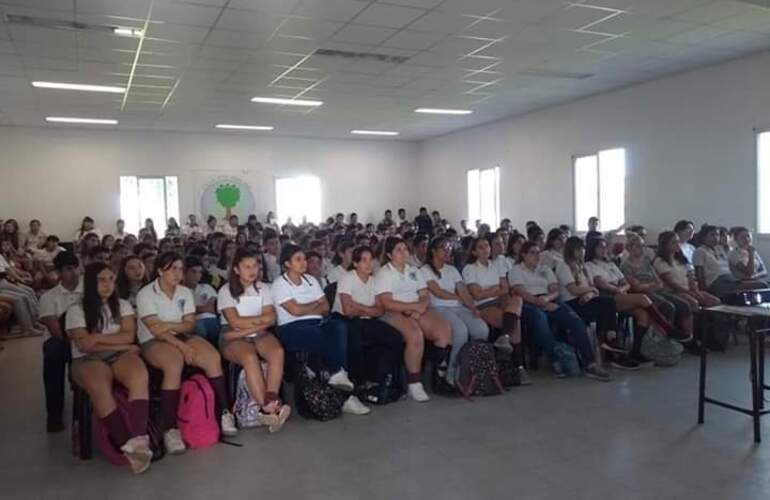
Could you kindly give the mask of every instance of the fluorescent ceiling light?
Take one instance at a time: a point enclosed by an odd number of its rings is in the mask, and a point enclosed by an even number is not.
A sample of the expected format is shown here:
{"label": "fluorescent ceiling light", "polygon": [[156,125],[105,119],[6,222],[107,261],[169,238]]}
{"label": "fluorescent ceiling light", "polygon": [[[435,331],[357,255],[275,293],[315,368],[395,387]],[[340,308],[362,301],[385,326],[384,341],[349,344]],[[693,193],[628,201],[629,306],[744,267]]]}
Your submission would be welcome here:
{"label": "fluorescent ceiling light", "polygon": [[56,117],[50,116],[45,118],[46,122],[59,123],[91,124],[106,125],[117,125],[119,121],[112,119],[99,119],[89,118],[67,117]]}
{"label": "fluorescent ceiling light", "polygon": [[297,106],[312,107],[320,106],[324,103],[322,101],[282,98],[258,97],[253,97],[250,101],[257,103],[275,104]]}
{"label": "fluorescent ceiling light", "polygon": [[465,115],[473,113],[471,110],[453,109],[429,108],[419,108],[414,110],[416,113],[435,114],[460,115]]}
{"label": "fluorescent ceiling light", "polygon": [[56,82],[36,81],[30,82],[33,87],[50,89],[71,90],[94,92],[117,93],[122,94],[126,92],[124,87],[81,84]]}
{"label": "fluorescent ceiling light", "polygon": [[399,135],[399,132],[393,131],[389,131],[367,130],[351,130],[350,134],[363,135],[367,135],[390,136],[395,136]]}
{"label": "fluorescent ceiling light", "polygon": [[121,27],[114,27],[113,30],[114,34],[119,36],[141,38],[145,32],[139,28]]}
{"label": "fluorescent ceiling light", "polygon": [[275,129],[273,126],[263,126],[247,125],[225,124],[216,124],[214,128],[223,129],[248,130],[270,131]]}

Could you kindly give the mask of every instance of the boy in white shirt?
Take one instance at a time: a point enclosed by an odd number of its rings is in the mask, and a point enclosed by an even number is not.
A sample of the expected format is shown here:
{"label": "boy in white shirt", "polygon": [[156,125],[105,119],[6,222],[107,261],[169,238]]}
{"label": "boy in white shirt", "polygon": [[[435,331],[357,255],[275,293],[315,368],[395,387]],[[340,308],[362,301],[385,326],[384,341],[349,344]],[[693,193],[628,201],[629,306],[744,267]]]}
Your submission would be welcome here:
{"label": "boy in white shirt", "polygon": [[196,310],[196,318],[195,333],[209,341],[215,347],[219,347],[220,324],[217,314],[217,292],[211,285],[200,282],[203,275],[203,263],[198,257],[192,256],[188,256],[185,260],[185,271],[183,284],[193,292]]}

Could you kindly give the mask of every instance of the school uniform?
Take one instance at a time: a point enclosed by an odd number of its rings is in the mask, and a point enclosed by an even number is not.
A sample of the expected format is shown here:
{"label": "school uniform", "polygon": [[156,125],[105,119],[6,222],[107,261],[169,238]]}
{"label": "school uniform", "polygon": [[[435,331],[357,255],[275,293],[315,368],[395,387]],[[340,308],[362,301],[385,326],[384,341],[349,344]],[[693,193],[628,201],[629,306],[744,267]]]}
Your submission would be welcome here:
{"label": "school uniform", "polygon": [[696,249],[694,245],[689,242],[682,242],[680,245],[681,252],[687,261],[689,266],[694,266],[694,253]]}
{"label": "school uniform", "polygon": [[[671,281],[680,286],[686,289],[690,290],[690,277],[691,271],[688,265],[674,259],[672,264],[670,264],[658,256],[653,262],[653,266],[655,270],[660,276],[668,274]],[[670,292],[675,293],[679,293],[679,291],[671,288],[664,283],[664,287]]]}
{"label": "school uniform", "polygon": [[272,284],[281,274],[281,267],[276,256],[265,252],[264,257],[266,267],[265,271],[267,280]]}
{"label": "school uniform", "polygon": [[302,275],[299,284],[293,283],[287,274],[282,274],[272,282],[270,290],[273,300],[276,305],[278,332],[278,337],[285,350],[289,352],[309,352],[321,355],[332,373],[348,366],[348,334],[347,327],[344,322],[331,318],[326,319],[319,315],[294,316],[281,305],[293,300],[298,304],[308,304],[326,296],[320,283],[314,277],[307,274]]}
{"label": "school uniform", "polygon": [[[506,276],[501,266],[489,261],[487,265],[482,264],[478,261],[468,264],[463,268],[462,277],[467,285],[476,284],[484,289],[500,285],[500,279]],[[499,304],[499,299],[493,297],[474,301],[478,307],[487,307]]]}
{"label": "school uniform", "polygon": [[23,307],[22,316],[17,318],[21,326],[28,329],[33,327],[39,316],[39,302],[36,293],[31,287],[18,283],[13,283],[5,277],[8,270],[15,266],[2,255],[0,255],[0,294],[9,299],[15,302],[20,301],[19,308]]}
{"label": "school uniform", "polygon": [[[98,332],[88,332],[91,334],[96,334],[107,335],[119,333],[121,329],[121,319],[128,317],[134,317],[135,313],[133,307],[125,300],[119,298],[119,306],[120,318],[114,318],[108,305],[103,305],[101,313],[101,326]],[[77,347],[76,343],[72,341],[71,346],[73,367],[80,363],[90,361],[101,361],[110,365],[116,361],[125,351],[118,350],[100,351],[92,353],[85,353],[80,351]],[[81,303],[75,303],[67,310],[65,324],[65,330],[69,332],[76,329],[86,328],[85,314]]]}
{"label": "school uniform", "polygon": [[22,244],[22,248],[26,250],[35,249],[39,249],[45,242],[47,238],[47,234],[41,230],[37,234],[29,233],[25,234]]}
{"label": "school uniform", "polygon": [[230,223],[223,225],[221,231],[225,234],[228,239],[235,239],[235,238],[238,233],[238,227],[236,226],[232,226]]}
{"label": "school uniform", "polygon": [[[220,321],[223,328],[228,329],[228,324],[227,319],[224,314],[224,309],[235,308],[240,317],[252,317],[262,315],[264,306],[273,306],[273,301],[269,285],[260,282],[245,288],[243,294],[236,299],[233,297],[228,284],[219,289],[217,300],[217,309],[220,314]],[[250,342],[259,337],[260,333],[253,333],[238,340]]]}
{"label": "school uniform", "polygon": [[614,263],[608,261],[598,260],[593,260],[595,261],[586,262],[585,266],[592,284],[595,283],[595,279],[599,277],[609,284],[615,285],[625,279],[624,275]]}
{"label": "school uniform", "polygon": [[[476,316],[457,299],[443,299],[430,294],[431,308],[449,323],[452,331],[452,348],[449,361],[447,378],[452,381],[455,373],[455,361],[460,350],[470,339],[487,341],[489,334],[489,328],[483,319]],[[462,277],[456,267],[446,264],[439,270],[440,276],[428,265],[423,266],[420,270],[423,279],[426,283],[435,282],[442,290],[456,294],[458,285],[463,283]]]}
{"label": "school uniform", "polygon": [[338,283],[342,276],[343,276],[349,272],[340,265],[336,265],[329,270],[326,275],[326,280],[328,284]]}
{"label": "school uniform", "polygon": [[[60,423],[62,419],[65,398],[66,366],[71,358],[70,344],[64,331],[61,338],[53,337],[46,327],[43,336],[43,376],[48,422]],[[74,290],[69,290],[60,284],[43,294],[40,300],[40,318],[54,318],[64,328],[64,315],[71,306],[78,303],[82,300],[82,279]]]}
{"label": "school uniform", "polygon": [[50,251],[44,248],[30,248],[33,258],[42,264],[43,264],[46,269],[49,269],[53,267],[53,261],[57,255],[65,250],[62,246],[57,246],[54,250]]}
{"label": "school uniform", "polygon": [[732,275],[726,253],[721,246],[710,248],[705,245],[703,245],[695,250],[692,261],[694,266],[703,268],[706,290],[718,296],[737,290],[737,279]]}
{"label": "school uniform", "polygon": [[541,254],[541,264],[555,271],[556,266],[561,262],[564,262],[564,258],[562,253],[553,249],[544,250]]}
{"label": "school uniform", "polygon": [[[390,262],[381,267],[375,276],[375,292],[377,296],[384,293],[391,293],[393,300],[409,303],[415,303],[419,301],[419,291],[428,287],[418,269],[405,263],[403,272],[398,271]],[[383,316],[383,320],[390,324],[401,313],[387,312]]]}
{"label": "school uniform", "polygon": [[614,298],[607,296],[598,296],[585,303],[581,303],[578,297],[571,293],[568,288],[569,285],[586,286],[593,286],[583,264],[575,271],[566,262],[562,261],[556,265],[555,275],[560,286],[560,299],[577,313],[586,324],[595,323],[599,332],[618,331],[616,304]]}
{"label": "school uniform", "polygon": [[[666,318],[671,323],[685,319],[691,316],[692,311],[689,303],[674,294],[663,291],[645,294],[652,300],[656,307]],[[652,263],[647,257],[643,257],[640,261],[634,262],[628,259],[622,263],[620,268],[624,275],[635,279],[643,284],[656,283],[659,279]]]}
{"label": "school uniform", "polygon": [[[206,339],[215,346],[218,346],[219,336],[220,330],[219,321],[215,313],[204,312],[196,314],[196,318],[195,333]],[[210,284],[200,283],[192,290],[196,308],[205,305],[212,299],[217,299],[217,292]]]}
{"label": "school uniform", "polygon": [[[737,279],[752,279],[752,277],[746,275],[737,268],[738,263],[744,266],[747,266],[749,261],[749,253],[746,249],[735,247],[728,255],[728,263],[733,276]],[[754,267],[755,273],[766,273],[767,269],[759,252],[755,251],[754,254]],[[766,276],[763,280],[767,280]]]}
{"label": "school uniform", "polygon": [[160,289],[159,278],[141,289],[137,295],[137,314],[139,321],[137,321],[137,338],[143,349],[150,347],[152,341],[157,340],[143,320],[150,316],[156,316],[161,322],[177,323],[182,322],[185,316],[195,314],[195,301],[192,291],[188,288],[177,284],[171,299]]}

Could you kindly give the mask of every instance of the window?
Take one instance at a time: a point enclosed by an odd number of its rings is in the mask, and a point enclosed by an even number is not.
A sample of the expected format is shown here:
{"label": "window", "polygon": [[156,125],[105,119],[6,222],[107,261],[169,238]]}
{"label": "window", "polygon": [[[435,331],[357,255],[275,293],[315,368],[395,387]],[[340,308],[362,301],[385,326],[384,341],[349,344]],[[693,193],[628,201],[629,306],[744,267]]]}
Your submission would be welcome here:
{"label": "window", "polygon": [[770,233],[770,131],[765,131],[757,135],[757,206],[757,228],[759,233]]}
{"label": "window", "polygon": [[126,231],[137,235],[140,228],[144,227],[144,220],[148,218],[153,220],[156,231],[159,236],[165,235],[168,219],[172,217],[179,221],[178,181],[176,176],[154,177],[120,176],[120,201],[121,217],[125,222]]}
{"label": "window", "polygon": [[499,203],[499,167],[495,167],[483,170],[477,169],[467,171],[468,193],[468,226],[472,227],[476,220],[481,220],[481,222],[489,225],[494,232],[499,225],[500,204]]}
{"label": "window", "polygon": [[587,221],[590,217],[597,216],[602,226],[609,229],[617,228],[625,223],[625,172],[626,168],[625,149],[619,148],[604,151],[591,155],[574,157],[574,176],[575,226],[577,231],[588,231]]}
{"label": "window", "polygon": [[308,222],[317,223],[321,222],[321,187],[319,178],[311,175],[291,178],[280,178],[275,180],[276,192],[276,211],[279,224],[284,224],[290,216],[293,222],[300,223],[305,216]]}

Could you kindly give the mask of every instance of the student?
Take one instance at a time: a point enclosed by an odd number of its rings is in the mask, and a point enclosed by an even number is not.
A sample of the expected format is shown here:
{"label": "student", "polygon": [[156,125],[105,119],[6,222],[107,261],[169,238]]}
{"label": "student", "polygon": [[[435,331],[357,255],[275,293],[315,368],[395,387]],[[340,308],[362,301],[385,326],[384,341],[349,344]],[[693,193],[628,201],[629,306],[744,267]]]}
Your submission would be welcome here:
{"label": "student", "polygon": [[148,234],[151,236],[153,244],[157,245],[158,241],[158,236],[154,226],[154,221],[150,218],[145,218],[145,225],[143,229]]}
{"label": "student", "polygon": [[694,233],[694,222],[687,220],[680,220],[675,225],[673,231],[677,234],[679,242],[679,248],[682,254],[685,258],[689,266],[693,267],[693,257],[695,250],[695,246],[691,243]]}
{"label": "student", "polygon": [[586,243],[589,239],[600,238],[604,237],[599,230],[599,219],[595,216],[590,216],[587,222],[588,230],[585,236]]}
{"label": "student", "polygon": [[123,243],[119,242],[116,242],[112,249],[110,260],[110,265],[113,269],[117,275],[120,271],[120,265],[123,260],[124,259],[131,254]]}
{"label": "student", "polygon": [[535,225],[536,226],[530,226],[527,230],[527,239],[528,241],[537,245],[540,250],[545,247],[546,237],[544,232],[539,226]]}
{"label": "student", "polygon": [[[264,256],[266,263],[265,273],[267,282],[272,283],[281,275],[281,266],[278,261],[281,251],[280,241],[277,232],[272,230],[265,230],[263,234],[263,242]],[[271,211],[268,216],[272,213]]]}
{"label": "student", "polygon": [[509,273],[508,280],[515,294],[521,297],[524,302],[521,318],[527,331],[532,335],[543,350],[551,363],[557,377],[564,377],[564,371],[556,355],[555,340],[549,324],[553,324],[569,332],[569,337],[576,347],[584,366],[584,372],[587,377],[602,381],[610,381],[610,376],[596,361],[591,343],[588,337],[585,324],[577,314],[570,307],[559,300],[560,295],[559,284],[552,270],[540,264],[540,249],[536,243],[529,241],[522,246],[519,262]]}
{"label": "student", "polygon": [[192,291],[195,300],[196,314],[195,333],[208,341],[215,347],[219,347],[220,325],[219,319],[217,316],[217,292],[211,285],[201,282],[204,271],[203,264],[200,258],[191,255],[185,258],[185,268],[183,284]]}
{"label": "student", "polygon": [[347,374],[348,358],[348,331],[344,322],[333,318],[328,318],[329,306],[321,286],[316,278],[307,274],[307,260],[301,248],[293,244],[287,244],[281,251],[280,263],[284,271],[272,284],[271,292],[277,311],[278,337],[285,350],[291,352],[308,352],[321,355],[324,359],[325,365],[333,375],[328,380],[328,385],[351,392],[354,387]]}
{"label": "student", "polygon": [[125,240],[128,235],[130,234],[125,231],[125,221],[122,219],[118,219],[116,222],[116,231],[114,235],[115,238]]}
{"label": "student", "polygon": [[[107,430],[111,441],[119,447],[134,473],[142,473],[149,467],[153,457],[147,433],[149,413],[148,374],[135,343],[136,337],[135,313],[130,304],[118,298],[115,287],[115,275],[108,265],[103,263],[93,263],[86,266],[84,278],[82,300],[69,308],[66,314],[66,330],[72,342],[72,358],[71,371],[73,380],[89,395],[95,413]],[[118,382],[128,390],[128,423],[124,418],[113,397],[113,382]]]}
{"label": "student", "polygon": [[[403,354],[403,341],[400,332],[381,319],[384,309],[376,302],[375,280],[372,275],[373,267],[373,252],[368,246],[357,246],[352,253],[352,268],[339,278],[333,311],[348,320],[351,379],[358,387],[362,387],[367,380],[378,383],[381,393],[385,394],[390,389],[388,385],[393,381],[388,379],[400,367]],[[360,414],[368,414],[370,410],[356,399],[351,401],[347,408],[343,407],[344,411]]]}
{"label": "student", "polygon": [[66,335],[62,328],[61,318],[71,306],[81,300],[83,289],[80,279],[80,264],[75,253],[65,251],[56,256],[53,263],[60,280],[56,286],[42,295],[40,299],[40,321],[46,327],[43,339],[43,379],[44,383],[47,415],[47,433],[59,432],[64,429],[62,419],[65,397],[65,376],[66,366],[70,359],[70,346]]}
{"label": "student", "polygon": [[419,215],[415,217],[414,222],[418,233],[422,233],[428,235],[433,235],[433,221],[430,216],[426,207],[420,207],[419,211]]}
{"label": "student", "polygon": [[266,216],[266,220],[265,229],[269,228],[273,230],[275,233],[279,233],[279,228],[277,222],[275,214],[271,211],[269,211]]}
{"label": "student", "polygon": [[380,226],[384,229],[390,228],[394,226],[395,225],[395,221],[393,219],[392,212],[390,209],[386,209],[384,213],[384,217],[382,221],[380,222],[379,226]]}
{"label": "student", "polygon": [[523,366],[523,355],[521,348],[520,322],[522,302],[521,298],[511,296],[506,276],[508,272],[506,268],[496,265],[490,261],[491,247],[487,239],[481,236],[473,240],[469,248],[462,276],[475,305],[484,321],[494,328],[502,330],[502,335],[495,340],[495,347],[506,352],[513,352],[516,362]]}
{"label": "student", "polygon": [[321,266],[320,271],[322,276],[326,276],[329,271],[331,270],[332,266],[331,258],[335,257],[333,251],[331,256],[326,256],[330,251],[330,246],[328,242],[328,238],[317,238],[319,239],[312,240],[310,244],[310,250],[318,254],[321,259]]}
{"label": "student", "polygon": [[203,233],[206,237],[213,234],[219,232],[219,228],[217,219],[214,215],[209,215],[206,222],[206,226],[203,230]]}
{"label": "student", "polygon": [[628,256],[623,262],[620,268],[631,287],[630,292],[635,293],[643,293],[653,301],[656,308],[666,317],[667,321],[674,324],[678,329],[674,329],[669,332],[675,339],[681,342],[689,342],[693,337],[693,322],[692,309],[690,303],[666,291],[651,262],[646,255],[644,240],[636,233],[629,233],[626,238],[626,248],[628,252]]}
{"label": "student", "polygon": [[25,250],[17,221],[13,219],[9,219],[4,222],[3,227],[2,235],[0,235],[0,239],[9,242],[12,247],[14,255],[23,255],[24,251]]}
{"label": "student", "polygon": [[375,278],[375,287],[378,303],[386,312],[382,319],[398,330],[403,337],[406,344],[404,358],[407,375],[407,390],[409,397],[418,402],[424,402],[430,400],[421,383],[421,369],[425,340],[433,343],[435,356],[433,363],[433,388],[438,393],[453,392],[446,381],[449,359],[452,350],[450,325],[437,313],[429,309],[430,299],[426,284],[417,269],[408,264],[408,250],[405,242],[401,238],[392,236],[385,240],[382,259],[382,266]]}
{"label": "student", "polygon": [[75,232],[73,243],[78,244],[85,235],[89,234],[95,234],[99,238],[101,237],[101,233],[95,228],[94,221],[91,217],[85,216],[82,221],[80,228]]}
{"label": "student", "polygon": [[564,248],[567,237],[561,229],[557,228],[554,228],[549,231],[545,241],[545,248],[541,253],[541,263],[554,271],[558,264],[564,260],[563,253]]}
{"label": "student", "polygon": [[396,224],[398,228],[408,223],[407,218],[406,210],[403,208],[399,208],[397,212],[397,219]]}
{"label": "student", "polygon": [[79,240],[78,249],[78,256],[80,260],[82,265],[85,266],[89,258],[89,253],[91,249],[95,247],[100,246],[100,237],[95,233],[87,233]]}
{"label": "student", "polygon": [[560,231],[561,230],[565,237],[565,239],[571,237],[572,235],[572,229],[569,225],[565,224],[561,224],[559,227]]}
{"label": "student", "polygon": [[105,234],[102,238],[100,244],[103,247],[111,251],[116,241],[114,236],[110,234]]}
{"label": "student", "polygon": [[181,228],[178,223],[174,217],[170,217],[167,222],[167,228],[165,233],[165,237],[174,237],[181,236],[182,232]]}
{"label": "student", "polygon": [[307,266],[306,273],[317,280],[323,291],[329,284],[327,280],[323,275],[322,264],[322,258],[320,254],[314,251],[309,251],[306,255]]}
{"label": "student", "polygon": [[[247,386],[250,394],[259,407],[258,420],[261,424],[268,427],[270,432],[277,432],[283,427],[291,412],[290,406],[283,404],[278,395],[282,381],[284,364],[284,351],[277,339],[267,330],[275,324],[276,314],[269,286],[258,281],[260,272],[258,255],[246,249],[240,248],[236,253],[230,265],[230,274],[227,284],[220,289],[217,299],[218,309],[222,316],[223,333],[221,350],[224,358],[243,367]],[[263,362],[267,365],[267,372],[265,377],[262,367]]]}
{"label": "student", "polygon": [[221,247],[216,267],[209,270],[212,275],[218,278],[216,281],[215,286],[217,288],[221,287],[227,280],[229,275],[229,269],[231,268],[234,257],[237,250],[237,244],[231,240],[227,240]]}
{"label": "student", "polygon": [[739,280],[761,280],[767,283],[768,272],[760,254],[758,253],[753,245],[752,233],[748,228],[740,226],[733,229],[732,233],[736,246],[728,255],[728,262],[732,273],[735,278]]}
{"label": "student", "polygon": [[461,229],[459,233],[462,237],[468,236],[472,236],[474,232],[470,230],[467,226],[467,220],[464,219],[460,221],[460,225]]}
{"label": "student", "polygon": [[658,235],[658,243],[657,256],[653,262],[653,266],[663,282],[665,288],[668,292],[676,294],[679,298],[688,302],[693,310],[697,310],[698,306],[705,307],[713,307],[721,303],[718,298],[706,292],[700,290],[688,261],[681,251],[681,245],[677,233],[673,231],[664,231]]}
{"label": "student", "polygon": [[515,231],[510,235],[506,251],[506,258],[509,269],[518,263],[521,248],[526,239],[524,235],[516,231]]}
{"label": "student", "polygon": [[189,237],[194,234],[203,234],[203,228],[199,224],[197,220],[197,216],[194,214],[188,214],[188,220],[185,224],[181,233]]}
{"label": "student", "polygon": [[31,248],[30,250],[34,259],[40,263],[48,271],[53,265],[54,258],[66,249],[60,246],[59,245],[59,239],[56,235],[51,235],[46,238],[42,248]]}
{"label": "student", "polygon": [[101,245],[96,245],[89,250],[87,256],[86,261],[86,265],[88,264],[97,262],[102,263],[109,263],[110,259],[110,251],[108,248]]}
{"label": "student", "polygon": [[222,231],[228,239],[234,239],[238,232],[239,220],[238,216],[233,214],[227,219],[227,223],[223,225]]}
{"label": "student", "polygon": [[701,229],[701,246],[696,249],[693,255],[693,262],[696,278],[700,287],[717,296],[724,295],[735,291],[756,289],[768,287],[765,283],[759,280],[751,279],[736,279],[731,272],[727,254],[719,241],[719,230],[716,226],[706,225]]}
{"label": "student", "polygon": [[429,235],[421,233],[415,236],[412,240],[412,247],[410,251],[408,264],[416,268],[421,268],[426,262],[426,257],[429,241]]}
{"label": "student", "polygon": [[14,267],[13,262],[7,260],[5,256],[0,252],[0,295],[13,303],[17,321],[22,329],[21,336],[35,336],[39,335],[43,332],[35,326],[39,316],[39,303],[35,291],[24,283],[24,276]]}
{"label": "student", "polygon": [[181,454],[187,449],[176,426],[176,418],[179,401],[182,371],[185,364],[201,368],[207,376],[215,395],[216,409],[222,433],[228,437],[237,434],[233,415],[227,410],[228,401],[219,352],[206,341],[192,334],[195,329],[195,301],[191,290],[181,285],[183,274],[183,261],[181,256],[175,253],[166,253],[159,256],[157,262],[158,278],[144,287],[137,296],[138,336],[144,358],[148,364],[162,371],[161,398],[162,428],[166,450],[171,454]]}
{"label": "student", "polygon": [[501,235],[502,231],[499,231],[493,234],[491,233],[486,236],[490,246],[490,254],[489,259],[492,263],[492,264],[498,268],[502,276],[506,276],[511,266],[505,255],[505,251],[506,245],[504,237]]}
{"label": "student", "polygon": [[32,219],[29,223],[29,232],[24,237],[22,247],[24,250],[39,249],[45,241],[47,237],[46,233],[41,230],[41,225],[40,221],[36,219]]}
{"label": "student", "polygon": [[335,255],[331,262],[333,266],[326,274],[326,279],[329,284],[338,282],[340,278],[350,270],[352,265],[352,256],[354,247],[354,243],[350,240],[344,240],[338,243]]}
{"label": "student", "polygon": [[[451,248],[444,237],[435,237],[431,241],[427,251],[427,263],[420,270],[431,294],[431,308],[435,311],[450,325],[452,333],[452,346],[447,373],[447,381],[453,386],[456,377],[455,368],[455,362],[459,351],[470,339],[487,341],[489,334],[489,328],[483,319],[460,274],[455,267],[449,264],[451,256]],[[526,382],[528,378],[522,366],[520,377]]]}

